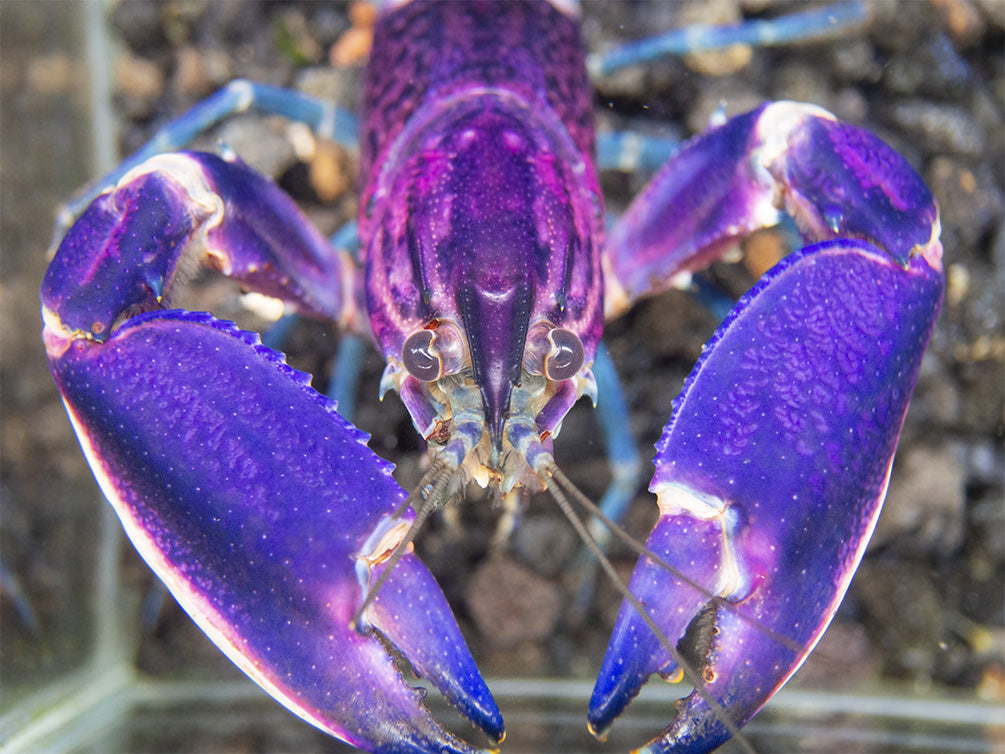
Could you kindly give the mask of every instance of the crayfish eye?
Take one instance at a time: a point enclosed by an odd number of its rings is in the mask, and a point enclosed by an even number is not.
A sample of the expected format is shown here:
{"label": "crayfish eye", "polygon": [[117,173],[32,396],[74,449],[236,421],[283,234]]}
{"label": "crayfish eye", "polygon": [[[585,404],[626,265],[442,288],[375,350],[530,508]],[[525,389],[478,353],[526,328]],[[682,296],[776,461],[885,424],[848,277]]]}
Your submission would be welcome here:
{"label": "crayfish eye", "polygon": [[435,334],[430,330],[424,329],[411,334],[404,343],[402,355],[402,362],[407,371],[418,380],[429,382],[439,379],[442,375],[442,360],[432,349]]}
{"label": "crayfish eye", "polygon": [[548,379],[555,381],[570,379],[579,371],[583,364],[585,356],[583,344],[577,335],[568,329],[556,328],[549,332],[549,337],[552,347],[545,361],[545,373]]}

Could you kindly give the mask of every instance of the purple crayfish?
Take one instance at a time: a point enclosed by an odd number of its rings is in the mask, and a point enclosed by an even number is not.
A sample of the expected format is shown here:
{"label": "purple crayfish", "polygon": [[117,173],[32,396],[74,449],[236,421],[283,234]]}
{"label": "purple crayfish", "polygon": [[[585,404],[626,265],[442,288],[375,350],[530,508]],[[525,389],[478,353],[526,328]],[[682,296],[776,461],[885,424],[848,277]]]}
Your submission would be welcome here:
{"label": "purple crayfish", "polygon": [[[495,743],[504,739],[504,723],[439,587],[411,548],[418,522],[474,481],[512,500],[523,490],[549,490],[563,507],[576,492],[555,465],[551,446],[571,405],[584,395],[601,402],[595,373],[603,325],[641,298],[681,283],[750,233],[791,215],[807,245],[769,270],[721,324],[683,388],[657,447],[653,481],[660,514],[633,575],[590,703],[588,725],[601,737],[653,673],[684,676],[696,688],[645,752],[709,751],[736,733],[798,668],[830,622],[864,551],[884,499],[899,433],[945,287],[938,208],[911,166],[878,138],[811,105],[770,103],[697,136],[676,153],[608,233],[595,166],[590,94],[577,11],[562,2],[414,2],[386,6],[377,22],[365,93],[359,260],[329,245],[281,190],[234,158],[191,152],[157,155],[128,170],[91,203],[64,237],[42,285],[44,336],[52,373],[91,467],[137,549],[202,629],[241,669],[290,710],[325,731],[368,751],[467,752],[475,750],[436,723],[396,667],[389,644]],[[430,468],[411,496],[401,489],[358,430],[257,336],[209,314],[171,308],[174,284],[204,263],[305,315],[329,320],[374,341],[387,363],[380,392],[398,391],[429,451]]]}

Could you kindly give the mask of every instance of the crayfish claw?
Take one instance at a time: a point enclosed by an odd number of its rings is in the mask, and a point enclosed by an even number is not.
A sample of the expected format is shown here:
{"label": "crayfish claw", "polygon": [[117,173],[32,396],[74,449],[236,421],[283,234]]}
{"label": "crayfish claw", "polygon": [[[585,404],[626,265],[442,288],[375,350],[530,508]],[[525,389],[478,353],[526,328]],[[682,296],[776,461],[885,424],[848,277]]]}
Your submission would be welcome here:
{"label": "crayfish claw", "polygon": [[594,692],[589,715],[592,729],[604,732],[652,674],[680,670],[696,691],[677,703],[672,723],[643,752],[708,752],[735,734],[799,668],[832,619],[869,540],[885,495],[897,440],[943,292],[942,268],[925,254],[911,256],[907,269],[885,252],[863,241],[840,239],[805,248],[779,263],[744,297],[716,333],[686,383],[657,447],[656,472],[649,490],[657,494],[661,516],[645,545],[655,556],[642,556],[628,587],[646,614],[625,601]]}
{"label": "crayfish claw", "polygon": [[[395,512],[407,497],[390,475],[390,467],[365,446],[366,437],[337,414],[334,404],[310,389],[307,377],[286,366],[281,355],[262,346],[257,337],[206,314],[166,311],[134,316],[102,344],[82,337],[63,342],[64,330],[47,325],[51,368],[76,429],[101,484],[135,546],[195,621],[234,663],[287,708],[317,727],[368,751],[472,753],[477,750],[439,726],[422,704],[421,697],[402,676],[385,641],[352,629],[350,620],[364,593],[353,565],[360,548],[383,521],[409,518]],[[375,628],[495,741],[502,737],[502,720],[468,653],[441,591],[413,553],[408,552],[367,614]]]}

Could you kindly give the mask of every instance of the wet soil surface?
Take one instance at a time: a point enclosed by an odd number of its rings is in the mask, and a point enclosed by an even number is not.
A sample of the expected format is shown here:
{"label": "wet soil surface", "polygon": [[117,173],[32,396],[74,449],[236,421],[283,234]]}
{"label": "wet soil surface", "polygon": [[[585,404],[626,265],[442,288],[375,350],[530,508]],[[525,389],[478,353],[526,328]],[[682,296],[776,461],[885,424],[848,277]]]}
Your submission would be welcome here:
{"label": "wet soil surface", "polygon": [[[794,683],[814,687],[856,689],[897,681],[919,691],[948,688],[1005,700],[1003,437],[1005,337],[1003,333],[1005,38],[1005,8],[994,0],[934,0],[927,2],[872,2],[869,23],[832,41],[667,60],[599,80],[594,98],[599,129],[633,129],[680,138],[701,131],[721,102],[734,115],[767,100],[791,99],[815,103],[874,131],[908,158],[935,193],[941,208],[948,284],[946,301],[906,421],[884,514],[835,622]],[[37,37],[33,54],[4,65],[2,255],[2,459],[4,679],[29,688],[82,662],[91,644],[90,604],[101,504],[55,391],[45,372],[36,305],[52,208],[91,176],[65,130],[67,122],[89,127],[80,112],[80,64],[44,31],[44,19],[7,8],[2,17],[5,45]],[[119,3],[110,18],[121,47],[112,59],[121,153],[136,150],[159,127],[234,77],[296,87],[357,109],[366,41],[366,15],[343,4],[206,2]],[[540,494],[527,501],[519,526],[503,546],[492,546],[500,514],[482,492],[473,489],[466,501],[430,522],[416,547],[439,580],[486,675],[591,677],[599,663],[621,600],[603,579],[584,615],[571,616],[579,542],[552,502]],[[622,377],[634,434],[647,460],[685,377],[718,322],[684,293],[674,291],[644,302],[607,328],[606,339]],[[322,143],[306,162],[298,158],[297,134],[281,119],[243,114],[215,129],[197,145],[212,150],[220,140],[292,193],[323,232],[331,233],[355,216],[356,154]],[[159,676],[230,674],[229,667],[170,598],[158,605],[147,569],[128,547],[121,556],[127,616],[137,616],[143,599],[155,607],[127,622],[143,671]],[[584,34],[594,50],[689,22],[775,16],[799,4],[727,0],[713,3],[585,3]],[[371,448],[398,465],[397,478],[407,489],[423,473],[420,442],[398,398],[375,401],[383,363],[373,351],[366,358],[356,423],[372,435]],[[598,500],[608,479],[599,433],[588,406],[576,406],[555,447],[559,464],[589,496]],[[326,385],[339,335],[328,325],[306,322],[295,328],[285,347],[290,362]],[[206,276],[186,294],[194,304],[260,328],[232,287]],[[647,177],[614,173],[603,176],[609,211],[621,210]],[[716,264],[708,278],[736,297],[751,283],[750,265]],[[656,516],[652,497],[641,491],[624,525],[642,539]],[[610,558],[625,577],[635,561],[628,549],[614,544]],[[282,744],[231,740],[232,750],[266,748]],[[73,5],[50,5],[69,15]]]}

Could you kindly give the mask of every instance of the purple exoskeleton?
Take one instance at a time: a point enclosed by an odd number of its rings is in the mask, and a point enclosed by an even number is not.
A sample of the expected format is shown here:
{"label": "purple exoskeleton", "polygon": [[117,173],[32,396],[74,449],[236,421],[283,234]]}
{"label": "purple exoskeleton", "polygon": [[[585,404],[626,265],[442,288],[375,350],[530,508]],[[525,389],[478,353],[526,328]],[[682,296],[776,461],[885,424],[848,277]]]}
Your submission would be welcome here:
{"label": "purple exoskeleton", "polygon": [[548,4],[515,4],[500,25],[496,7],[475,4],[461,12],[450,4],[408,7],[389,15],[377,30],[373,46],[382,57],[368,67],[362,163],[364,180],[360,234],[364,250],[366,307],[375,338],[388,363],[383,389],[397,388],[423,437],[445,438],[440,454],[482,484],[501,484],[504,490],[530,482],[541,468],[527,468],[528,451],[552,435],[574,402],[594,385],[589,370],[601,335],[603,312],[600,248],[603,242],[603,207],[592,159],[593,141],[589,88],[577,24]]}
{"label": "purple exoskeleton", "polygon": [[[90,204],[63,239],[42,286],[44,338],[53,374],[88,461],[137,549],[202,629],[240,668],[289,709],[325,731],[368,751],[467,752],[475,750],[434,721],[395,665],[388,643],[495,743],[505,736],[502,716],[477,669],[439,587],[412,550],[413,522],[473,481],[511,496],[523,489],[569,489],[550,451],[570,407],[583,395],[602,401],[593,372],[603,324],[643,297],[677,285],[751,232],[791,215],[808,245],[769,270],[721,324],[687,381],[658,444],[652,485],[661,514],[636,568],[590,703],[589,726],[601,737],[652,674],[684,675],[696,688],[645,752],[709,751],[738,731],[799,667],[831,620],[865,549],[882,504],[902,423],[941,300],[944,283],[937,205],[913,169],[878,138],[811,105],[773,102],[718,126],[684,144],[607,234],[596,170],[590,94],[576,8],[545,2],[429,2],[389,3],[378,20],[368,71],[361,145],[360,261],[331,247],[278,187],[233,158],[193,152],[158,155],[129,170]],[[399,391],[434,463],[409,497],[356,428],[256,336],[210,314],[170,308],[173,285],[203,263],[306,314],[372,337],[387,363],[380,391]]]}

